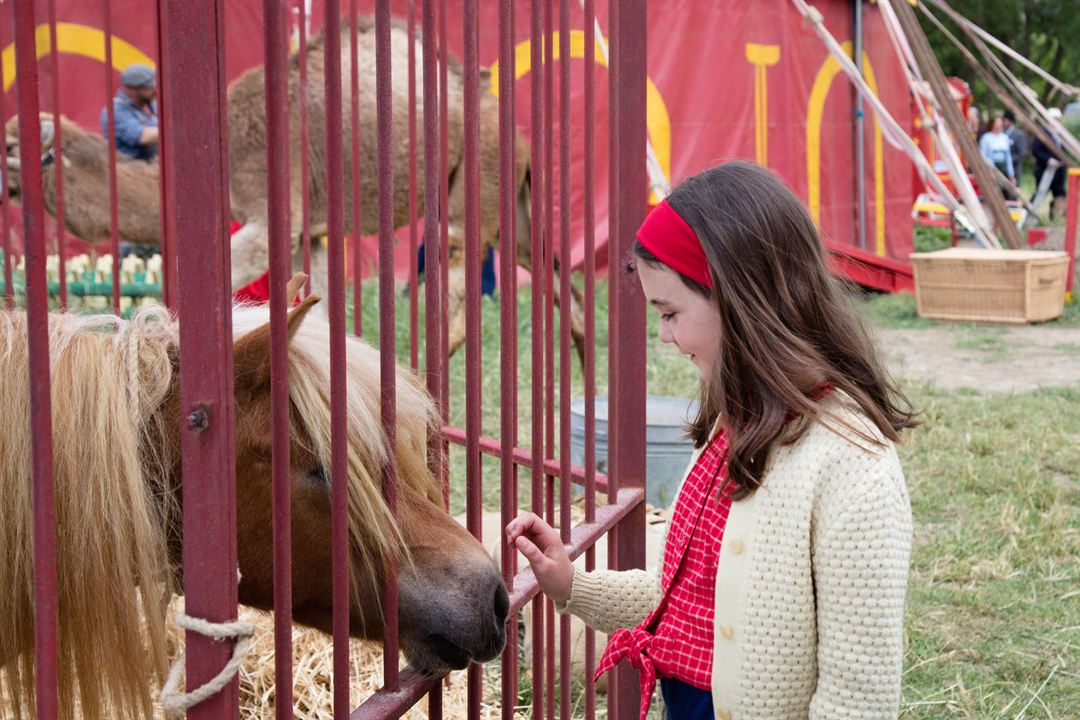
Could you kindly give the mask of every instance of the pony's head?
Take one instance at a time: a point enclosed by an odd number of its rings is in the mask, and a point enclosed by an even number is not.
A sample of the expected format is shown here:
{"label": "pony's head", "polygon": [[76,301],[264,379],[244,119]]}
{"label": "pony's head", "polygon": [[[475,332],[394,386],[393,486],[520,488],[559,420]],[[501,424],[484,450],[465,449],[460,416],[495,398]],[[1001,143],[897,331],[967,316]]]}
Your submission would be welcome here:
{"label": "pony's head", "polygon": [[[379,352],[359,340],[346,340],[347,387],[344,393],[330,396],[329,327],[323,319],[306,314],[318,298],[312,295],[290,311],[288,322],[291,433],[290,462],[292,485],[293,619],[331,632],[331,564],[330,407],[337,402],[346,406],[348,442],[347,458],[351,579],[351,635],[381,640],[384,628],[379,596],[385,571],[396,566],[399,585],[398,625],[402,649],[410,662],[424,671],[439,672],[493,659],[504,646],[508,596],[497,569],[481,544],[445,512],[439,487],[428,467],[428,443],[437,427],[437,413],[419,380],[407,370],[398,369],[396,447],[390,448],[380,420]],[[241,602],[269,608],[272,602],[272,533],[270,416],[270,330],[266,308],[238,308],[234,315],[235,353],[237,504]],[[381,492],[383,468],[394,455],[398,481],[398,515],[394,518]]]}

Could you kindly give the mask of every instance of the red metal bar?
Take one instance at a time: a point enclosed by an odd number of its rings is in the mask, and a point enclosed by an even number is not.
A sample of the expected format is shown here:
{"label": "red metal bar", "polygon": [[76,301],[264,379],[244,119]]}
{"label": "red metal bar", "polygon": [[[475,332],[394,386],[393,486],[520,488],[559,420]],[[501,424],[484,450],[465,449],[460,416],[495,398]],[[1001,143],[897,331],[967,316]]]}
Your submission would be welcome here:
{"label": "red metal bar", "polygon": [[437,691],[441,679],[420,673],[411,667],[408,667],[400,673],[400,681],[398,687],[392,690],[388,687],[383,687],[349,715],[349,720],[382,720],[401,717],[427,693]]}
{"label": "red metal bar", "polygon": [[[555,187],[554,154],[554,24],[553,0],[544,0],[544,61],[542,65],[542,74],[544,100],[543,149],[544,175],[548,179],[545,188],[543,212],[545,221],[543,237],[542,275],[545,289],[544,322],[544,362],[545,452],[547,458],[556,458],[555,426],[554,280],[554,191]],[[547,690],[548,697],[547,718],[551,720],[555,718],[556,639],[554,606],[549,600],[545,602],[547,644]],[[554,476],[545,477],[545,500],[546,520],[550,525],[555,526],[555,499]]]}
{"label": "red metal bar", "polygon": [[[0,230],[3,234],[0,246],[3,250],[4,299],[6,308],[10,310],[14,308],[13,272],[14,260],[11,249],[10,208],[10,202],[7,191],[7,174],[12,171],[5,165],[3,169],[3,175],[5,186],[4,190],[0,195]],[[7,118],[6,103],[6,93],[0,91],[0,118]],[[0,77],[3,77],[4,67],[2,53],[0,53]],[[9,24],[0,22],[0,30]]]}
{"label": "red metal bar", "polygon": [[[162,6],[163,37],[184,37],[184,43],[165,43],[162,66],[171,74],[162,105],[170,130],[163,152],[173,158],[177,148],[208,147],[201,163],[169,163],[169,203],[176,231],[189,240],[178,254],[179,274],[186,280],[178,288],[179,317],[201,320],[182,322],[180,347],[181,451],[184,486],[184,570],[187,613],[216,622],[235,619],[237,602],[234,419],[230,268],[227,191],[227,132],[225,124],[222,6],[213,0],[181,2]],[[187,687],[199,687],[215,675],[232,654],[232,645],[189,632],[187,636]],[[189,720],[235,717],[238,711],[237,683],[233,682],[218,694],[188,711]]]}
{"label": "red metal bar", "polygon": [[[168,93],[166,86],[168,79],[165,74],[159,72],[157,80],[159,103],[159,147],[163,150],[159,152],[160,186],[160,222],[162,273],[160,280],[162,287],[162,302],[169,308],[175,310],[176,304],[177,273],[175,250],[175,228],[169,204],[171,194],[167,186],[172,177],[168,165],[172,159],[164,150],[168,141],[165,112],[161,106],[161,101]],[[162,65],[166,53],[167,37],[164,30],[164,21],[161,1],[156,3],[156,37],[158,64]]]}
{"label": "red metal bar", "polygon": [[287,53],[288,32],[286,0],[264,0],[264,29],[267,141],[267,170],[271,337],[272,465],[272,489],[274,556],[274,600],[276,715],[279,720],[292,717],[292,672],[291,512],[289,444],[290,440],[287,350],[287,316],[289,300],[285,296],[291,268],[288,119],[287,110],[289,103]]}
{"label": "red metal bar", "polygon": [[110,222],[110,245],[112,256],[112,292],[113,308],[115,312],[120,313],[120,260],[118,222],[118,189],[117,185],[115,119],[113,99],[113,73],[111,15],[111,0],[103,0],[103,27],[105,39],[105,81],[108,135],[107,139],[108,147]]}
{"label": "red metal bar", "polygon": [[14,9],[16,67],[21,167],[20,172],[26,265],[26,298],[28,335],[31,441],[33,488],[35,686],[37,717],[43,720],[54,720],[58,713],[57,676],[57,608],[55,531],[48,310],[42,176],[40,131],[34,7],[33,0],[17,0]]}
{"label": "red metal bar", "polygon": [[[616,309],[609,312],[610,375],[615,384],[609,384],[609,437],[618,439],[610,448],[609,473],[624,488],[645,486],[645,368],[642,362],[620,362],[620,358],[641,358],[645,351],[644,301],[632,261],[633,230],[637,228],[645,214],[648,188],[645,158],[647,0],[628,0],[618,4],[612,20],[612,76],[616,91],[614,107],[618,126],[618,144],[611,146],[612,176],[617,178],[617,192],[609,196],[616,222],[614,234],[609,241],[611,297],[617,297]],[[644,567],[644,503],[636,507],[614,531],[614,569]],[[618,713],[636,716],[639,705],[637,674],[625,662],[614,671],[617,677],[616,700]]]}
{"label": "red metal bar", "polygon": [[[600,537],[608,533],[644,502],[644,488],[627,488],[619,491],[615,501],[598,509],[597,515],[592,523],[581,523],[573,528],[566,548],[570,559],[574,560],[593,546]],[[516,612],[534,597],[538,590],[535,578],[530,567],[525,567],[515,577],[514,590],[510,598],[510,613]],[[615,717],[609,711],[608,717]]]}
{"label": "red metal bar", "polygon": [[[341,50],[341,17],[340,0],[326,0],[324,21],[324,70],[326,158],[328,285],[328,310],[330,326],[330,375],[331,397],[344,398],[347,392],[345,289],[342,88]],[[332,580],[333,690],[335,717],[343,719],[349,716],[349,624],[350,620],[349,575],[348,454],[347,409],[345,401],[331,404]]]}
{"label": "red metal bar", "polygon": [[[444,170],[439,163],[437,62],[435,38],[434,0],[422,0],[421,14],[423,59],[424,191],[425,301],[425,374],[429,394],[441,403],[443,376],[440,372],[442,348],[441,339],[441,255],[438,236],[439,194],[438,174]],[[441,467],[441,443],[434,442],[429,449],[431,466],[437,473]]]}
{"label": "red metal bar", "polygon": [[[570,337],[571,311],[570,174],[570,67],[570,0],[559,0],[560,99],[559,136],[560,242],[559,255],[561,261],[560,284],[559,421],[560,482],[559,486],[560,530],[564,543],[569,542],[572,522],[570,512],[571,503],[570,458],[571,435],[570,431],[571,385],[571,344]],[[571,656],[570,615],[561,615],[560,621],[560,718],[569,720],[571,709]]]}
{"label": "red metal bar", "polygon": [[[595,457],[596,431],[595,423],[596,371],[595,346],[595,212],[594,208],[595,124],[595,65],[594,61],[595,43],[595,0],[585,0],[583,5],[584,17],[584,148],[583,166],[584,194],[584,256],[585,296],[584,319],[585,347],[584,358],[585,426],[584,430],[585,496],[585,522],[595,521],[597,480]],[[595,631],[588,627],[585,632],[585,720],[595,719],[595,684],[593,677],[596,660]],[[595,547],[590,547],[586,552],[586,572],[595,570]]]}
{"label": "red metal bar", "polygon": [[[309,276],[304,287],[304,295],[310,294],[311,286],[310,179],[309,150],[309,114],[307,64],[307,27],[308,19],[304,0],[298,0],[296,9],[298,18],[298,71],[300,159],[301,179],[301,236],[303,263],[303,270]],[[326,10],[326,29],[329,28],[329,6]],[[327,222],[331,222],[328,207],[327,212]],[[331,160],[327,157],[328,168]],[[329,61],[329,51],[325,57]]]}
{"label": "red metal bar", "polygon": [[[442,274],[440,279],[441,295],[441,307],[446,309],[448,302],[448,218],[449,178],[448,141],[448,101],[449,97],[448,80],[449,52],[447,31],[448,19],[447,0],[440,0],[438,19],[439,46],[440,50],[439,85],[441,89],[439,109],[440,187],[439,191],[440,223],[440,265]],[[450,411],[449,396],[449,335],[448,314],[444,312],[441,316],[441,375],[448,380],[442,386],[442,397],[443,425],[447,423]],[[445,505],[449,506],[449,463],[448,446],[443,446],[444,464],[441,475]]]}
{"label": "red metal bar", "polygon": [[[394,693],[383,687],[349,716],[351,720],[383,720],[389,717],[400,717],[427,692],[432,699],[438,698],[435,705],[441,713],[441,697],[438,693],[438,683],[442,679],[420,674],[410,667],[402,671],[399,689]],[[581,524],[572,530],[568,554],[573,560],[594,545],[598,538],[607,533],[628,514],[632,512],[644,502],[644,488],[629,488],[620,492],[614,502],[600,509],[594,522]],[[525,568],[515,576],[513,585],[515,589],[510,598],[510,615],[518,613],[526,603],[538,596],[539,589],[530,568]]]}
{"label": "red metal bar", "polygon": [[[513,460],[517,437],[517,352],[516,221],[515,210],[516,188],[514,103],[514,10],[512,0],[502,0],[500,7],[499,47],[500,173],[500,291],[501,465],[501,527],[506,527],[517,514],[517,467]],[[507,645],[502,655],[502,717],[506,720],[513,720],[518,691],[517,644],[518,613],[508,614],[506,629]],[[516,569],[517,552],[508,542],[501,542],[501,565],[504,581],[511,589]]]}
{"label": "red metal bar", "polygon": [[353,334],[358,337],[362,335],[362,255],[360,239],[361,235],[361,191],[359,77],[357,10],[357,0],[349,0],[350,69],[351,161],[351,205],[352,217],[351,240],[353,267]]}
{"label": "red metal bar", "polygon": [[[381,416],[389,447],[396,448],[396,375],[393,255],[394,233],[393,212],[392,123],[391,49],[390,0],[376,0],[376,65],[379,209],[379,273]],[[384,640],[384,684],[391,693],[398,690],[398,591],[395,572],[392,567],[388,572],[383,593],[383,608],[386,625]],[[383,471],[383,491],[391,511],[397,515],[397,486],[396,463],[392,454]]]}
{"label": "red metal bar", "polygon": [[[444,376],[440,373],[442,352],[441,333],[441,254],[438,236],[439,183],[437,176],[441,171],[446,178],[445,168],[439,164],[439,123],[437,89],[437,62],[435,36],[434,0],[422,0],[421,16],[423,60],[424,194],[424,246],[426,250],[425,277],[425,373],[428,391],[441,405]],[[436,476],[441,478],[444,460],[443,443],[434,439],[429,445],[429,464]],[[442,698],[440,685],[436,682],[429,692],[428,718],[442,718]],[[444,491],[444,502],[448,502],[448,485]]]}
{"label": "red metal bar", "polygon": [[67,280],[65,270],[66,249],[64,224],[63,163],[60,94],[59,52],[57,48],[55,0],[48,0],[48,14],[52,83],[52,108],[55,124],[55,133],[53,143],[55,158],[55,185],[56,199],[55,212],[56,248],[59,264],[59,297],[61,309],[67,309]]}
{"label": "red metal bar", "polygon": [[[532,71],[530,78],[532,142],[530,164],[532,176],[531,199],[531,255],[534,265],[543,258],[543,217],[540,209],[547,176],[543,173],[541,127],[544,102],[541,83],[542,55],[541,0],[532,0],[530,20],[530,50]],[[545,292],[542,272],[531,272],[532,368],[531,400],[532,404],[532,444],[531,507],[533,512],[542,516],[544,512],[544,477],[540,470],[544,465],[543,444],[544,432],[543,388],[538,379],[543,376],[545,358],[543,352]],[[532,614],[533,630],[532,680],[533,694],[533,719],[544,718],[546,678],[545,654],[545,598],[538,595],[533,602]]]}
{"label": "red metal bar", "polygon": [[[501,458],[503,454],[501,444],[501,440],[482,436],[479,438],[480,450],[483,454]],[[532,473],[534,466],[533,451],[515,447],[512,455],[514,464],[529,469]],[[541,458],[541,473],[550,475],[557,478],[561,476],[561,459]],[[444,436],[448,441],[460,445],[464,445],[466,441],[466,434],[462,429],[449,426],[444,426],[443,430]],[[570,477],[573,482],[581,485],[585,485],[586,471],[585,466],[570,465]],[[594,472],[594,482],[598,490],[606,491],[608,486],[607,476]]]}
{"label": "red metal bar", "polygon": [[407,75],[408,97],[408,178],[409,256],[409,292],[410,366],[416,373],[419,367],[418,342],[418,247],[416,161],[417,138],[415,33],[416,29],[415,4],[414,0],[408,0],[407,22],[408,52],[408,70]]}
{"label": "red metal bar", "polygon": [[[479,80],[478,45],[478,0],[465,0],[463,6],[464,72],[464,162],[465,184],[464,253],[466,289],[465,314],[466,385],[471,389],[466,398],[466,509],[468,530],[482,542],[482,461],[479,449],[479,437],[482,432],[481,417],[482,392],[480,291],[481,287],[481,263],[479,235]],[[474,664],[468,668],[468,717],[472,720],[479,720],[481,708],[482,669]]]}
{"label": "red metal bar", "polygon": [[1073,287],[1076,250],[1078,227],[1080,219],[1080,169],[1074,168],[1069,168],[1067,178],[1068,183],[1064,249],[1068,256],[1068,268],[1066,282],[1066,292],[1070,299]]}

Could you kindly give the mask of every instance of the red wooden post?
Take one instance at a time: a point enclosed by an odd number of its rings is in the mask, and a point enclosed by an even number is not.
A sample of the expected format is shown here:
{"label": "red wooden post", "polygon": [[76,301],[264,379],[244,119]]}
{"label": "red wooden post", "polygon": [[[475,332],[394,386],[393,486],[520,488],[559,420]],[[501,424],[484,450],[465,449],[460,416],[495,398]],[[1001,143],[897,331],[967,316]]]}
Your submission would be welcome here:
{"label": "red wooden post", "polygon": [[1069,258],[1066,282],[1066,294],[1068,301],[1072,301],[1073,280],[1075,264],[1077,238],[1080,222],[1080,169],[1076,168],[1067,169],[1068,177],[1067,202],[1064,249]]}
{"label": "red wooden post", "polygon": [[[228,242],[227,168],[222,20],[225,11],[221,0],[190,0],[162,4],[163,37],[183,38],[183,42],[165,43],[163,64],[170,78],[162,105],[169,131],[164,153],[174,158],[179,147],[197,162],[169,163],[168,204],[177,234],[187,239],[177,254],[179,276],[185,279],[179,286],[181,429],[184,517],[184,566],[186,613],[218,623],[237,617],[235,471],[230,266]],[[187,686],[194,689],[214,677],[231,655],[232,643],[214,641],[196,633],[187,632]],[[189,720],[235,718],[239,708],[235,679],[220,693],[187,711]]]}

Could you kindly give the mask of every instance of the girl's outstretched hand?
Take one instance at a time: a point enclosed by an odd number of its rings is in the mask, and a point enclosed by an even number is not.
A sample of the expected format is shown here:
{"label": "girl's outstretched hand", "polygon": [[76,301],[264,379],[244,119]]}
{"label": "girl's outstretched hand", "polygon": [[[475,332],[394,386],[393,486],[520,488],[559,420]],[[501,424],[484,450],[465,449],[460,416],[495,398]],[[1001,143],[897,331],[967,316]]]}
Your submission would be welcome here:
{"label": "girl's outstretched hand", "polygon": [[574,569],[558,533],[540,517],[530,512],[525,512],[509,523],[505,529],[508,539],[528,560],[542,591],[559,605],[565,605],[570,596],[574,573]]}

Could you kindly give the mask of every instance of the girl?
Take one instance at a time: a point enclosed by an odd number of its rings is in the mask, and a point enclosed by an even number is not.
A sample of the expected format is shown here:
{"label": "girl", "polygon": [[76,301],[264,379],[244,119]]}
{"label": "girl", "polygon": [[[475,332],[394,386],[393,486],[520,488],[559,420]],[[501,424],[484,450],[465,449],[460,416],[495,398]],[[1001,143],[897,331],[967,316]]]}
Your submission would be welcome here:
{"label": "girl", "polygon": [[911,538],[910,503],[894,445],[903,429],[916,425],[913,411],[883,370],[867,334],[837,281],[830,276],[815,225],[798,199],[769,172],[749,163],[732,162],[693,176],[651,212],[637,233],[637,270],[646,299],[660,314],[660,341],[676,345],[701,371],[700,412],[687,429],[697,448],[680,489],[667,530],[661,568],[653,570],[579,572],[571,565],[557,532],[534,514],[524,513],[506,527],[508,539],[527,558],[542,588],[561,613],[572,612],[596,629],[613,634],[598,668],[598,676],[625,658],[641,673],[643,719],[658,677],[670,719],[895,718],[898,714],[903,644],[903,613]]}

